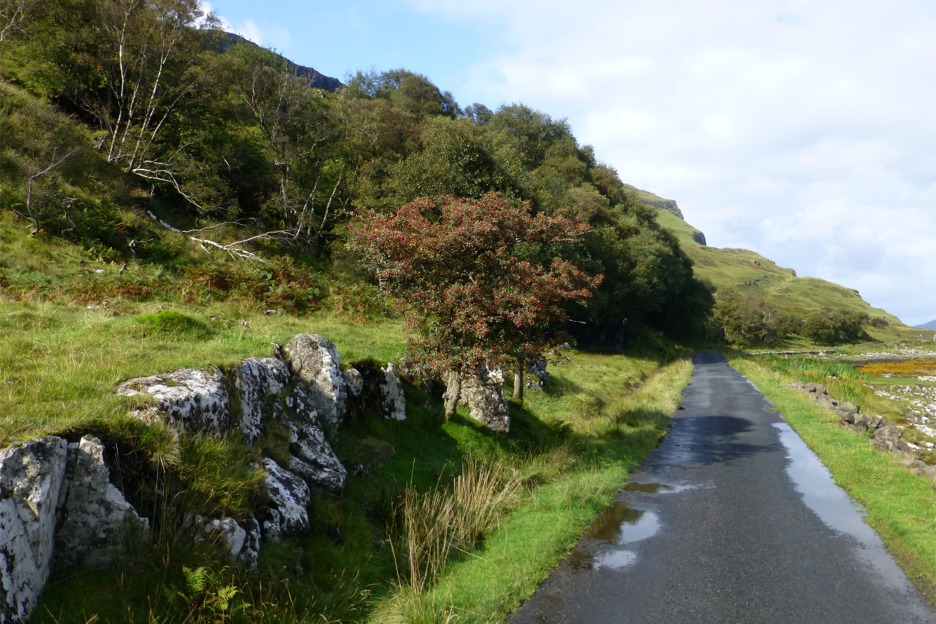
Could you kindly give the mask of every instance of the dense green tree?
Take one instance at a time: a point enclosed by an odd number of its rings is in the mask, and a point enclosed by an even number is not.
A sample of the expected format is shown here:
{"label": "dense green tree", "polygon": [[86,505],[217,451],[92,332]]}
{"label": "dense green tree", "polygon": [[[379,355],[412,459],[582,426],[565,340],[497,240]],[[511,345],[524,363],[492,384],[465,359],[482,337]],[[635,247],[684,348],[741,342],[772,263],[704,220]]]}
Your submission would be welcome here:
{"label": "dense green tree", "polygon": [[423,122],[421,137],[422,149],[412,153],[397,164],[391,184],[398,203],[404,203],[419,197],[441,197],[446,195],[477,198],[492,190],[517,197],[519,190],[497,161],[495,157],[490,135],[477,125],[467,120],[453,120],[443,117],[436,117]]}
{"label": "dense green tree", "polygon": [[588,308],[575,314],[590,323],[599,343],[620,345],[633,327],[648,326],[682,338],[701,338],[704,333],[705,320],[710,313],[713,304],[711,290],[694,276],[691,263],[672,234],[657,223],[654,210],[643,205],[630,196],[625,204],[610,208],[607,199],[592,187],[578,187],[571,193],[593,227],[585,239],[586,256],[582,260],[591,271],[604,273],[605,279]]}
{"label": "dense green tree", "polygon": [[483,104],[479,103],[475,103],[468,106],[464,109],[464,115],[466,118],[479,125],[484,125],[490,122],[493,117],[494,113],[492,110]]}
{"label": "dense green tree", "polygon": [[866,314],[844,310],[817,310],[806,316],[802,323],[802,333],[804,337],[819,344],[829,345],[854,343],[869,339],[863,327],[870,321]]}
{"label": "dense green tree", "polygon": [[752,288],[734,289],[720,289],[716,294],[716,305],[714,313],[714,324],[723,334],[723,339],[731,344],[748,345],[773,345],[790,336],[791,330],[791,321],[777,306],[772,303],[760,292]]}
{"label": "dense green tree", "polygon": [[420,119],[426,116],[439,115],[454,118],[461,114],[461,110],[450,92],[443,92],[425,76],[402,69],[396,69],[379,73],[373,71],[356,73],[349,81],[347,88],[357,96],[369,98],[385,99],[389,101],[398,109],[414,115]]}

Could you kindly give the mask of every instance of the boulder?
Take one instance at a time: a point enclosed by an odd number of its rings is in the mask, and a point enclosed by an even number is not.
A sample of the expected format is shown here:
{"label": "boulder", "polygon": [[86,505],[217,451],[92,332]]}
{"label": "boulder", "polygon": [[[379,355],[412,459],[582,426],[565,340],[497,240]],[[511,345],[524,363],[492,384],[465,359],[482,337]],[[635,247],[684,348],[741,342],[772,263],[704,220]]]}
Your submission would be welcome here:
{"label": "boulder", "polygon": [[344,489],[347,477],[347,471],[337,458],[326,440],[322,430],[310,423],[304,423],[298,426],[288,421],[286,425],[290,433],[290,459],[287,467],[290,472],[302,478],[310,490],[323,492],[331,496],[340,496]]}
{"label": "boulder", "polygon": [[221,553],[225,559],[242,567],[247,570],[255,570],[258,563],[260,533],[258,521],[251,515],[243,524],[239,523],[233,518],[207,518],[199,516],[196,520],[196,540],[213,544]]}
{"label": "boulder", "polygon": [[460,379],[458,373],[451,372],[446,375],[446,401],[457,400],[468,407],[472,418],[483,423],[491,430],[504,432],[508,431],[510,422],[508,406],[503,394],[503,386],[504,378],[503,371],[498,369],[492,370],[482,365],[475,374],[462,374]]}
{"label": "boulder", "polygon": [[805,387],[806,392],[815,394],[818,396],[828,395],[827,389],[824,385],[816,383],[808,383]]}
{"label": "boulder", "polygon": [[392,363],[388,363],[383,370],[383,379],[380,385],[381,402],[382,408],[381,412],[383,417],[388,420],[392,420],[401,421],[406,420],[406,402],[402,384],[400,379]]}
{"label": "boulder", "polygon": [[865,415],[854,413],[850,424],[857,430],[860,432],[865,432],[869,429],[874,429],[873,423],[872,419]]}
{"label": "boulder", "polygon": [[58,523],[55,546],[56,552],[56,566],[65,568],[78,565],[86,567],[101,567],[110,563],[121,553],[129,538],[145,535],[148,531],[148,520],[140,517],[123,495],[110,481],[110,473],[104,461],[104,446],[96,437],[86,436],[79,441],[68,445],[68,455],[65,483],[59,496]]}
{"label": "boulder", "polygon": [[360,379],[361,390],[351,395],[349,403],[349,411],[353,418],[377,416],[389,420],[406,420],[406,406],[402,383],[392,363],[384,367],[372,359],[366,359],[355,362],[352,369]]}
{"label": "boulder", "polygon": [[549,374],[547,370],[548,363],[546,357],[540,356],[531,361],[528,369],[532,376],[527,382],[526,386],[534,391],[542,391],[545,383],[548,380]]}
{"label": "boulder", "polygon": [[343,375],[348,392],[350,398],[354,398],[359,397],[364,389],[365,382],[361,372],[353,367],[343,371]]}
{"label": "boulder", "polygon": [[134,412],[137,417],[147,422],[159,419],[176,428],[189,432],[206,432],[220,437],[227,434],[230,428],[230,414],[228,398],[222,372],[216,368],[206,370],[183,369],[166,374],[134,379],[118,385],[117,393],[127,397],[142,396],[152,397],[156,405],[140,408]]}
{"label": "boulder", "polygon": [[879,450],[883,452],[898,452],[900,449],[898,445],[903,432],[900,428],[894,425],[885,425],[875,430],[872,441],[872,445]]}
{"label": "boulder", "polygon": [[56,507],[65,475],[67,452],[67,442],[61,438],[50,436],[8,446],[0,452],[0,622],[26,622],[34,608],[51,570],[55,539]]}
{"label": "boulder", "polygon": [[266,473],[266,487],[268,498],[267,504],[258,512],[257,516],[263,536],[270,538],[301,534],[308,529],[309,521],[307,508],[311,497],[309,488],[303,480],[289,471],[282,468],[273,459],[265,458],[262,463]]}
{"label": "boulder", "polygon": [[324,337],[316,335],[302,334],[293,338],[282,350],[285,361],[289,364],[294,374],[307,386],[309,399],[312,406],[331,432],[340,424],[346,413],[348,392],[345,379],[340,367],[340,358],[334,345]]}
{"label": "boulder", "polygon": [[289,383],[290,377],[290,370],[287,364],[278,358],[251,358],[242,362],[237,368],[235,374],[235,385],[240,401],[240,428],[247,442],[253,444],[262,434],[262,422],[267,413],[275,417],[282,411],[274,401],[280,396]]}

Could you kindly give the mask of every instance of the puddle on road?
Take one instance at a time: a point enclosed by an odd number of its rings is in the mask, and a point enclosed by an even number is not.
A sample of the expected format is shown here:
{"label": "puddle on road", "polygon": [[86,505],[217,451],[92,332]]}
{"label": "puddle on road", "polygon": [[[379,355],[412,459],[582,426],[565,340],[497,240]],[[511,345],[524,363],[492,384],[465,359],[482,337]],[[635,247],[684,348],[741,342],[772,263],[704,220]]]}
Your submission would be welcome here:
{"label": "puddle on road", "polygon": [[859,542],[858,556],[879,574],[882,579],[888,584],[901,590],[907,590],[910,585],[905,575],[896,564],[877,535],[865,521],[863,512],[851,498],[834,482],[828,469],[806,445],[796,432],[785,422],[772,424],[779,432],[780,441],[786,449],[788,462],[786,470],[796,489],[801,495],[805,504],[832,530],[852,537]]}
{"label": "puddle on road", "polygon": [[637,557],[637,553],[625,550],[620,550],[603,553],[594,557],[592,565],[593,569],[599,569],[606,568],[614,570],[620,570],[630,565],[636,561]]}
{"label": "puddle on road", "polygon": [[[620,548],[607,548],[607,546],[618,547],[652,537],[660,530],[661,525],[659,517],[656,513],[632,507],[625,501],[616,500],[601,513],[583,535],[582,542],[568,557],[568,563],[576,571],[598,570],[602,568],[621,569],[630,565],[636,561],[638,553]],[[646,483],[631,481],[623,486],[623,491],[639,494],[667,494],[681,492],[695,486],[688,485],[671,485],[653,482]],[[596,546],[596,542],[606,546]]]}
{"label": "puddle on road", "polygon": [[659,517],[654,513],[632,508],[623,501],[616,501],[606,508],[586,531],[582,538],[614,545],[628,543],[645,539],[652,536],[659,530]]}
{"label": "puddle on road", "polygon": [[[652,512],[633,508],[622,501],[615,501],[599,516],[583,535],[583,540],[597,541],[607,545],[618,546],[644,540],[656,534],[660,528],[659,516]],[[634,552],[620,549],[602,550],[594,554],[581,547],[570,554],[569,562],[574,570],[589,570],[605,568],[620,569],[633,563],[638,555]]]}

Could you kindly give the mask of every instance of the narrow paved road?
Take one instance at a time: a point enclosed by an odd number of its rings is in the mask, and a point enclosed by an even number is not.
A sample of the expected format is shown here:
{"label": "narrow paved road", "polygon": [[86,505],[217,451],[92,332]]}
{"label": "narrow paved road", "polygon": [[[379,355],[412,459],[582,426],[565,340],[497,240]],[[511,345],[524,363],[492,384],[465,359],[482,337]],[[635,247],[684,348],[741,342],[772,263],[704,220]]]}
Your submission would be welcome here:
{"label": "narrow paved road", "polygon": [[668,435],[618,497],[589,530],[573,552],[509,621],[513,624],[554,623],[713,624],[822,623],[903,624],[936,622],[936,618],[863,520],[858,509],[832,481],[824,467],[753,386],[715,353],[697,354],[694,374]]}

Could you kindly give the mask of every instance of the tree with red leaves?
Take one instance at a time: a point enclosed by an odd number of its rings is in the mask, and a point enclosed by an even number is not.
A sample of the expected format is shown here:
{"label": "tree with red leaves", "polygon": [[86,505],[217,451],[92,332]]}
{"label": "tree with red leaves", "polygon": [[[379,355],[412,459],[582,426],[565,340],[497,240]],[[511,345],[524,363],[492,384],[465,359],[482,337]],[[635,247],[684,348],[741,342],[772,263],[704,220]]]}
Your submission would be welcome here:
{"label": "tree with red leaves", "polygon": [[417,366],[428,372],[461,374],[477,370],[479,366],[499,367],[515,363],[520,375],[527,360],[542,348],[548,328],[566,319],[565,304],[571,301],[583,303],[600,283],[602,276],[589,276],[565,259],[589,227],[568,210],[533,215],[529,203],[512,202],[498,193],[489,193],[478,199],[447,197],[435,201],[424,197],[408,203],[391,215],[371,215],[359,219],[351,233],[351,247],[361,253],[384,290],[398,299],[405,313],[409,335],[407,349]]}

